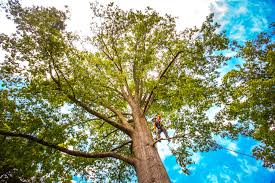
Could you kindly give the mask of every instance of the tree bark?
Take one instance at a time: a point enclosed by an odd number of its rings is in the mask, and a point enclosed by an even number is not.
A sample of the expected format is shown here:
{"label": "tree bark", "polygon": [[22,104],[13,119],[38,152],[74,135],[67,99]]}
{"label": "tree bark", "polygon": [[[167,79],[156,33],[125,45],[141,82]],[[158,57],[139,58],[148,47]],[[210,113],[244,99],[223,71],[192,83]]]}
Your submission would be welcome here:
{"label": "tree bark", "polygon": [[135,163],[134,164],[138,179],[138,183],[170,183],[170,180],[156,148],[153,144],[154,142],[150,129],[148,128],[146,119],[142,111],[139,107],[135,107],[133,111],[133,115],[135,123],[135,128],[134,133],[132,137],[133,141],[133,145],[132,148],[135,159]]}

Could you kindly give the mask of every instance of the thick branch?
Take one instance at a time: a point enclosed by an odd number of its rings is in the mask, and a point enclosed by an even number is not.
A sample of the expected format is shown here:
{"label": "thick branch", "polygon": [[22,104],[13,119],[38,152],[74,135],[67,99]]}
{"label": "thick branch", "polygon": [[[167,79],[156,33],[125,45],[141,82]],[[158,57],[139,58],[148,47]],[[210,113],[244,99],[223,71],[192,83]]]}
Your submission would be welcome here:
{"label": "thick branch", "polygon": [[134,165],[134,160],[131,158],[118,153],[112,152],[100,152],[90,153],[78,151],[70,150],[63,147],[61,147],[55,144],[50,143],[36,137],[30,135],[18,133],[11,132],[7,132],[2,130],[0,130],[0,135],[12,137],[19,137],[24,138],[29,140],[34,141],[40,144],[57,150],[67,154],[70,155],[77,157],[92,158],[105,158],[110,157],[114,158],[119,159],[128,163],[132,165]]}
{"label": "thick branch", "polygon": [[118,123],[101,114],[96,111],[93,110],[82,102],[77,99],[74,97],[70,95],[67,95],[67,97],[73,101],[75,103],[80,106],[88,112],[93,115],[104,121],[105,121],[116,128],[120,129],[121,130],[130,136],[131,136],[131,135],[133,131],[132,129],[124,125],[125,124]]}
{"label": "thick branch", "polygon": [[[180,54],[184,52],[183,51],[179,51],[173,58],[168,65],[164,70],[160,76],[158,82],[159,83],[162,78],[163,78],[165,74],[171,66],[175,61]],[[153,95],[154,90],[158,88],[157,87],[160,85],[155,85],[151,92],[150,93],[149,97],[148,98],[144,107],[144,113],[146,112],[149,107],[149,104],[151,99]]]}
{"label": "thick branch", "polygon": [[115,114],[116,114],[119,119],[123,125],[124,125],[128,128],[131,129],[131,126],[128,124],[127,119],[123,116],[123,112],[122,114],[121,112],[106,104],[101,104],[102,106],[108,109],[114,113]]}

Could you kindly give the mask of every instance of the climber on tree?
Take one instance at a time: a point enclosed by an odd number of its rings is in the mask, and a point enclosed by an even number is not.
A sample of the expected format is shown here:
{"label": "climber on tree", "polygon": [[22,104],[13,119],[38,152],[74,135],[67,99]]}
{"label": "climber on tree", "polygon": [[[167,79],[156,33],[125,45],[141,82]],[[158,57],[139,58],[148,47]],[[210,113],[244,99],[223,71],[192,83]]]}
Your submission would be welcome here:
{"label": "climber on tree", "polygon": [[162,123],[161,116],[159,113],[158,115],[154,116],[153,120],[152,120],[154,123],[154,131],[155,133],[157,128],[158,129],[157,134],[157,140],[161,139],[160,138],[161,131],[162,132],[163,132],[170,143],[170,139],[168,135],[167,131],[164,127]]}

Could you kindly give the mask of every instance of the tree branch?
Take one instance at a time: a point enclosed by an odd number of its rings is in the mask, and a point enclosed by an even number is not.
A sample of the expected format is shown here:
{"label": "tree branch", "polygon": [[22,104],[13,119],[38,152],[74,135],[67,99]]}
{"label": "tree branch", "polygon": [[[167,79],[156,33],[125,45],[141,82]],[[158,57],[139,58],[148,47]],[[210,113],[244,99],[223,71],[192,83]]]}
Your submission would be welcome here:
{"label": "tree branch", "polygon": [[[68,80],[65,76],[63,72],[61,70],[55,63],[55,61],[51,54],[49,56],[51,57],[54,68],[56,68],[60,73],[69,87],[71,90],[73,94],[74,97],[75,95],[75,94],[74,90],[72,86]],[[57,71],[56,73],[58,74]]]}
{"label": "tree branch", "polygon": [[159,142],[163,140],[169,140],[173,139],[182,138],[186,136],[186,134],[182,135],[176,135],[172,137],[168,138],[160,138],[154,141],[152,145],[154,146],[157,142]]}
{"label": "tree branch", "polygon": [[132,143],[132,140],[128,141],[127,141],[116,147],[110,150],[112,151],[112,152],[117,150],[123,147],[128,144]]}
{"label": "tree branch", "polygon": [[121,154],[113,152],[100,152],[90,153],[78,151],[70,150],[63,147],[61,147],[55,144],[50,143],[36,137],[30,135],[18,133],[11,132],[7,132],[2,130],[0,130],[0,135],[12,137],[19,137],[27,139],[38,143],[45,146],[52,148],[69,155],[77,157],[92,158],[105,158],[110,157],[118,159],[128,163],[132,165],[134,165],[134,159],[130,157],[127,157]]}
{"label": "tree branch", "polygon": [[108,117],[93,110],[82,102],[77,99],[73,96],[71,95],[67,95],[68,98],[75,103],[80,106],[88,112],[93,115],[105,121],[116,128],[120,129],[121,130],[127,134],[127,135],[131,136],[132,132],[133,134],[133,129],[128,127],[129,126],[123,125],[125,124],[118,123],[108,118]]}
{"label": "tree branch", "polygon": [[[102,44],[103,42],[103,47],[104,45],[103,49],[101,51],[107,56],[109,60],[113,61],[114,60],[112,56],[111,57],[110,52],[107,45],[106,44],[103,39],[101,35],[99,38],[101,42]],[[108,53],[107,54],[104,50],[104,46],[106,49]]]}
{"label": "tree branch", "polygon": [[105,139],[111,135],[112,134],[118,131],[118,129],[114,129],[116,130],[113,130],[104,136],[102,137]]}
{"label": "tree branch", "polygon": [[[182,51],[177,52],[176,54],[165,69],[164,70],[160,76],[158,82],[159,83],[162,78],[163,78],[165,74],[171,66],[175,61],[180,54],[184,52]],[[152,97],[154,90],[157,89],[158,85],[155,85],[151,92],[150,93],[149,97],[148,98],[144,107],[144,113],[146,113],[147,109],[148,111],[150,101]]]}
{"label": "tree branch", "polygon": [[131,126],[128,124],[127,119],[123,116],[123,112],[122,114],[121,112],[106,104],[101,104],[102,106],[108,109],[114,113],[114,115],[115,113],[123,125],[127,126],[126,127],[131,129]]}

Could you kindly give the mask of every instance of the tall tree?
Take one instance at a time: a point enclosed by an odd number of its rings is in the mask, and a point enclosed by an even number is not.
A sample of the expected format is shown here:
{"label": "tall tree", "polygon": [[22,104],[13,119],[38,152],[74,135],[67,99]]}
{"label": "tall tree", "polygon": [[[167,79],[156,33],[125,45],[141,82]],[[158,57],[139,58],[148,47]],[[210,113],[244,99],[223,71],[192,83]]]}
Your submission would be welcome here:
{"label": "tall tree", "polygon": [[217,117],[221,120],[237,120],[238,124],[236,132],[241,132],[246,135],[250,136],[262,143],[253,149],[253,154],[259,159],[263,159],[265,167],[275,168],[275,124],[274,122],[275,116],[275,52],[274,35],[275,31],[274,28],[275,24],[273,23],[268,32],[263,32],[258,35],[256,39],[247,42],[243,45],[237,45],[238,53],[237,57],[242,58],[244,63],[237,68],[227,73],[223,79],[222,90],[222,95],[223,109]]}
{"label": "tall tree", "polygon": [[217,32],[218,25],[213,22],[213,15],[210,15],[200,28],[187,29],[181,32],[176,31],[175,18],[168,15],[162,16],[150,8],[143,11],[124,11],[111,4],[105,7],[91,4],[93,14],[92,35],[87,41],[95,51],[80,49],[77,44],[79,37],[66,30],[67,14],[54,8],[37,7],[23,8],[17,1],[10,1],[4,8],[7,12],[7,17],[13,20],[17,27],[16,33],[10,35],[0,34],[1,47],[5,54],[5,58],[1,64],[1,103],[0,119],[1,149],[0,153],[4,160],[0,165],[14,168],[30,177],[39,174],[44,181],[61,180],[70,180],[71,172],[77,172],[91,176],[95,182],[115,180],[123,182],[134,178],[134,169],[139,182],[170,182],[157,150],[151,131],[150,116],[160,112],[167,128],[175,133],[171,141],[175,144],[171,149],[184,171],[188,173],[186,166],[192,162],[191,157],[193,152],[210,150],[217,147],[211,135],[215,133],[218,125],[209,121],[205,113],[217,100],[216,86],[217,70],[227,58],[221,55],[220,51],[228,48],[228,39],[222,34]]}

